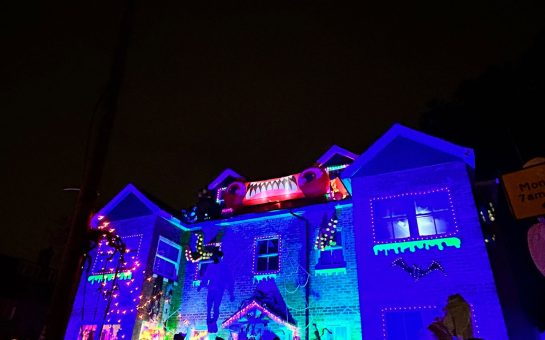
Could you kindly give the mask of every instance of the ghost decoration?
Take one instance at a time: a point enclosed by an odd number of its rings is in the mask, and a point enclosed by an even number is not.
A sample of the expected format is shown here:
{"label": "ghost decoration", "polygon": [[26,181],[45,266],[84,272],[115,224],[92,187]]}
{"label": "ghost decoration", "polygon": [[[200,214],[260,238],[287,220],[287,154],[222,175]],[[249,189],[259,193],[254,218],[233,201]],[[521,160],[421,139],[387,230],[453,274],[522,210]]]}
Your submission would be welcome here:
{"label": "ghost decoration", "polygon": [[528,236],[528,245],[531,256],[534,263],[543,276],[545,276],[545,218],[540,218],[538,223],[534,224],[528,231],[527,238]]}

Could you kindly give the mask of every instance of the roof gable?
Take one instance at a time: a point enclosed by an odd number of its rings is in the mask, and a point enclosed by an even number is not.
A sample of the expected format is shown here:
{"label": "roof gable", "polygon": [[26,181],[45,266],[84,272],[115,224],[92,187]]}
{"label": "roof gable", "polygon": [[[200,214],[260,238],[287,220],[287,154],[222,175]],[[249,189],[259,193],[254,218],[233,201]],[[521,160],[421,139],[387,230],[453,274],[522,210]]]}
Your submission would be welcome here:
{"label": "roof gable", "polygon": [[264,306],[259,302],[254,299],[246,304],[230,317],[221,323],[223,328],[229,328],[232,324],[240,322],[247,324],[255,323],[257,321],[263,322],[265,317],[277,323],[278,323],[296,333],[297,329],[295,324],[291,322],[285,320],[282,316],[278,315],[265,306]]}
{"label": "roof gable", "polygon": [[96,226],[102,217],[106,216],[109,221],[112,221],[144,216],[160,213],[161,209],[149,199],[132,184],[128,184],[125,188],[121,190],[118,194],[94,215],[91,221],[91,226]]}
{"label": "roof gable", "polygon": [[336,145],[334,145],[316,161],[321,166],[326,166],[346,164],[352,163],[358,156],[358,155]]}
{"label": "roof gable", "polygon": [[214,190],[224,186],[228,184],[234,180],[236,180],[243,177],[230,168],[226,168],[223,172],[212,181],[208,186],[208,190]]}
{"label": "roof gable", "polygon": [[474,154],[472,149],[459,146],[441,139],[406,127],[396,123],[365,152],[340,174],[342,178],[350,178],[361,172],[370,175],[403,170],[455,161],[461,161],[473,168],[475,167]]}
{"label": "roof gable", "polygon": [[222,327],[226,328],[227,327],[234,323],[239,322],[247,323],[249,320],[248,315],[252,318],[256,317],[256,311],[262,314],[259,319],[261,319],[265,316],[274,321],[292,330],[292,331],[296,329],[296,322],[292,315],[279,290],[274,279],[270,278],[265,278],[260,281],[255,289],[252,298],[234,314],[222,323]]}

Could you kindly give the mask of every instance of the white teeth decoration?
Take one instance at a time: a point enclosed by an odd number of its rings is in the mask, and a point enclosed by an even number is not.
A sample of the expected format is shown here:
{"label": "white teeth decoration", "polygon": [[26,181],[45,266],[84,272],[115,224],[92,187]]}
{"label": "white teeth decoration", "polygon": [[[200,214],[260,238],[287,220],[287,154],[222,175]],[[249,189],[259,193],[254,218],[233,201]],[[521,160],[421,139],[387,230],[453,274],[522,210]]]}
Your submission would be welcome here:
{"label": "white teeth decoration", "polygon": [[294,176],[289,176],[276,179],[269,181],[257,182],[253,182],[249,183],[245,197],[246,199],[250,199],[254,196],[265,192],[271,190],[281,190],[292,191],[297,190],[296,182]]}

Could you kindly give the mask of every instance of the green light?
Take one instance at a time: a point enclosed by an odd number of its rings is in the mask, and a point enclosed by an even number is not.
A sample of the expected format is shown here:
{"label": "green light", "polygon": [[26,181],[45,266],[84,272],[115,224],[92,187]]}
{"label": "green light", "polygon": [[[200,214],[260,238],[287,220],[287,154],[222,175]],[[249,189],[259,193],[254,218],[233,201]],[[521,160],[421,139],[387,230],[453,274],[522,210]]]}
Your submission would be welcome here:
{"label": "green light", "polygon": [[254,275],[253,282],[256,283],[257,283],[263,280],[276,279],[276,274],[256,274],[258,275]]}
{"label": "green light", "polygon": [[[116,274],[112,273],[110,274],[106,274],[92,275],[88,277],[88,281],[92,284],[94,284],[94,282],[111,281],[114,279],[115,275]],[[122,272],[117,274],[117,278],[120,280],[131,280],[132,278],[132,272],[128,271],[126,272]]]}
{"label": "green light", "polygon": [[317,269],[315,270],[315,274],[316,276],[321,275],[331,275],[346,274],[346,269],[345,267],[342,267],[338,268],[333,268],[321,269]]}
{"label": "green light", "polygon": [[394,251],[395,254],[404,253],[408,248],[411,252],[415,252],[418,249],[422,249],[429,250],[431,247],[436,246],[438,250],[444,250],[443,244],[446,246],[460,248],[461,244],[461,239],[454,237],[444,238],[412,241],[381,244],[373,245],[373,250],[375,255],[379,255],[379,252],[383,251],[387,257],[389,251]]}
{"label": "green light", "polygon": [[329,172],[338,170],[343,169],[347,167],[348,167],[349,164],[345,164],[341,165],[336,165],[328,167],[326,167],[326,171],[328,171]]}

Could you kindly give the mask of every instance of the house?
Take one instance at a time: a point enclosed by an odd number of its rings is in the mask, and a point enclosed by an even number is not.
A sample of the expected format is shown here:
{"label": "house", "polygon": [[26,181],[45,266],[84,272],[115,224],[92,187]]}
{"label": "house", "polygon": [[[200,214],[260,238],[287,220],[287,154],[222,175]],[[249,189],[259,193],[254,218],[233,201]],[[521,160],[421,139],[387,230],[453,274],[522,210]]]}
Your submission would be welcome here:
{"label": "house", "polygon": [[166,326],[157,322],[178,308],[177,301],[180,294],[178,282],[182,279],[180,265],[182,254],[181,241],[184,228],[179,222],[176,212],[170,211],[159,202],[130,183],[93,217],[91,222],[92,230],[100,232],[90,242],[77,294],[74,301],[71,315],[65,335],[65,339],[95,339],[96,334],[102,334],[101,339],[140,339],[146,334],[162,335]]}
{"label": "house", "polygon": [[342,177],[351,182],[355,236],[357,243],[358,282],[364,339],[416,339],[421,326],[429,325],[437,315],[441,314],[450,297],[460,293],[471,308],[469,320],[462,320],[472,326],[474,337],[486,339],[507,339],[507,333],[486,248],[473,193],[472,174],[475,164],[473,151],[398,125],[394,125],[349,167],[343,172]]}
{"label": "house", "polygon": [[[313,164],[299,173],[272,179],[250,181],[228,168],[210,183],[194,208],[178,213],[162,206],[132,185],[128,186],[95,216],[94,225],[102,231],[113,226],[121,238],[120,251],[111,248],[117,241],[110,236],[110,246],[103,242],[90,252],[92,266],[82,279],[66,338],[84,340],[89,332],[110,331],[111,339],[169,337],[181,332],[191,339],[225,338],[240,339],[319,339],[424,339],[432,331],[439,332],[446,328],[460,336],[499,340],[508,338],[473,195],[472,176],[475,164],[471,150],[396,124],[360,156],[337,146],[331,148]],[[117,260],[122,252],[127,252],[122,261]]]}

